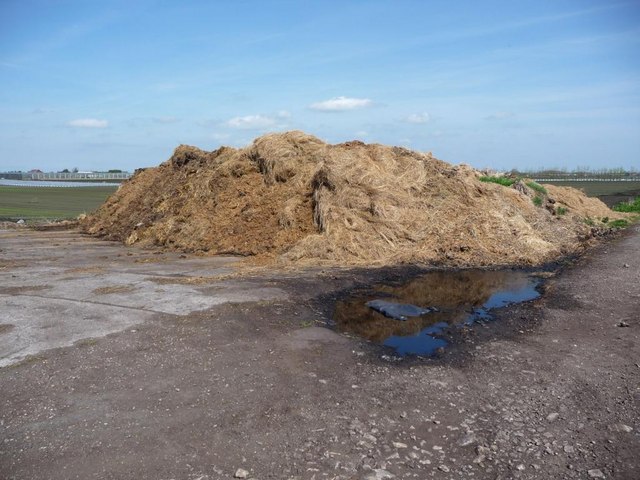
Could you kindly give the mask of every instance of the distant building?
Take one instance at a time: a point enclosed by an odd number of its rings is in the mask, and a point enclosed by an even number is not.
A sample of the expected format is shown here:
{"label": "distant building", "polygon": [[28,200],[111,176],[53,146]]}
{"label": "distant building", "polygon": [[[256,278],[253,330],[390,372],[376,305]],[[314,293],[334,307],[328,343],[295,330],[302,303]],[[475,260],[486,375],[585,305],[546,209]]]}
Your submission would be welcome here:
{"label": "distant building", "polygon": [[25,178],[23,178],[26,174],[22,172],[0,172],[0,179],[15,180],[22,180]]}
{"label": "distant building", "polygon": [[109,182],[126,180],[133,175],[129,172],[94,172],[90,171],[78,172],[49,172],[45,173],[38,169],[34,169],[27,172],[0,172],[0,178],[15,180],[61,181],[109,181]]}

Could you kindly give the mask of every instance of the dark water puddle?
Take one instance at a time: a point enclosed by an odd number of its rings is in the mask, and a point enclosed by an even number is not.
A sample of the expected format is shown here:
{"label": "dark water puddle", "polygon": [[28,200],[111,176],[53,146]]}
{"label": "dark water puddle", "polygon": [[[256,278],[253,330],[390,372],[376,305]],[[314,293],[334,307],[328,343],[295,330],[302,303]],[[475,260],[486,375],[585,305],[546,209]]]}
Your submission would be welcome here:
{"label": "dark water puddle", "polygon": [[413,278],[405,283],[375,285],[369,288],[357,290],[348,298],[337,303],[333,318],[338,330],[359,336],[394,349],[397,355],[431,355],[448,344],[441,334],[450,327],[472,326],[477,323],[492,320],[491,310],[512,304],[535,299],[541,296],[537,289],[541,279],[523,271],[506,271],[466,270],[451,272],[431,272]]}

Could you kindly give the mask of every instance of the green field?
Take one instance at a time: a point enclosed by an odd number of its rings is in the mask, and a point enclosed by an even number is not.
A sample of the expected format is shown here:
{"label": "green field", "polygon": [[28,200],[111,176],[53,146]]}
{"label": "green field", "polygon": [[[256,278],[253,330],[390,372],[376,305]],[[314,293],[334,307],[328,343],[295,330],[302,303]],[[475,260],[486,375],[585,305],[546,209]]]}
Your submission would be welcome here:
{"label": "green field", "polygon": [[72,219],[83,213],[88,213],[94,210],[108,198],[118,187],[26,187],[0,186],[0,220],[13,220],[24,219],[25,221],[47,219]]}
{"label": "green field", "polygon": [[582,190],[589,196],[598,198],[604,202],[607,206],[611,208],[623,202],[633,201],[635,197],[640,196],[640,181],[624,182],[580,181],[578,182],[547,182],[552,185],[563,186],[567,186]]}
{"label": "green field", "polygon": [[541,181],[542,184],[547,183],[551,185],[571,187],[582,190],[589,196],[617,195],[638,194],[640,191],[640,181],[624,182],[592,182],[588,181],[566,182],[547,182]]}

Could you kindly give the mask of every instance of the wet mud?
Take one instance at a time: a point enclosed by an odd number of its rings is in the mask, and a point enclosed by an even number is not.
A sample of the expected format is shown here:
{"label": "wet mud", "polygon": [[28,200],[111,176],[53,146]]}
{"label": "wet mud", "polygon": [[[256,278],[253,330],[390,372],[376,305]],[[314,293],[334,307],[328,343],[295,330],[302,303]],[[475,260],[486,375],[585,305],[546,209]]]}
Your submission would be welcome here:
{"label": "wet mud", "polygon": [[393,349],[396,355],[431,355],[448,346],[450,341],[442,337],[449,329],[472,328],[475,324],[490,321],[494,318],[492,314],[493,310],[517,303],[537,299],[540,295],[540,287],[543,281],[540,275],[518,270],[463,270],[459,271],[442,271],[425,273],[404,282],[381,283],[366,287],[359,287],[348,297],[337,302],[333,315],[333,320],[338,331],[355,335]]}

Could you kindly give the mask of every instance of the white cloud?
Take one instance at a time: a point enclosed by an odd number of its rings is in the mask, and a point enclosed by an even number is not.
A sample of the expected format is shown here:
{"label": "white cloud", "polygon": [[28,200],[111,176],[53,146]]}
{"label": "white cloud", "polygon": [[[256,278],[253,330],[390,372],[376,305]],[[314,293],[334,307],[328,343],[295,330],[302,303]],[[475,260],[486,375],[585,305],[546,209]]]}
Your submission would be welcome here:
{"label": "white cloud", "polygon": [[430,116],[428,113],[424,112],[425,113],[415,113],[410,115],[405,118],[405,122],[416,124],[422,124],[426,123],[430,120]]}
{"label": "white cloud", "polygon": [[291,113],[285,110],[282,110],[278,112],[276,116],[280,119],[287,119],[291,118]]}
{"label": "white cloud", "polygon": [[83,128],[104,128],[108,127],[108,121],[99,119],[87,118],[82,119],[77,119],[70,121],[67,125],[69,126]]}
{"label": "white cloud", "polygon": [[339,96],[331,99],[311,104],[310,108],[315,110],[326,111],[344,111],[368,107],[374,103],[370,99],[364,98],[352,98],[343,96]]}
{"label": "white cloud", "polygon": [[260,129],[270,127],[276,124],[276,120],[273,118],[268,116],[258,115],[249,115],[243,116],[235,117],[227,121],[226,125],[233,128],[249,130],[254,129]]}

